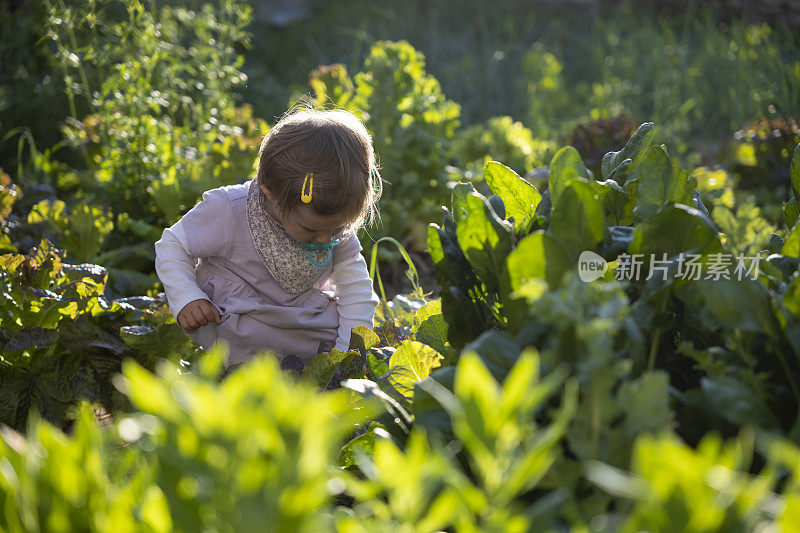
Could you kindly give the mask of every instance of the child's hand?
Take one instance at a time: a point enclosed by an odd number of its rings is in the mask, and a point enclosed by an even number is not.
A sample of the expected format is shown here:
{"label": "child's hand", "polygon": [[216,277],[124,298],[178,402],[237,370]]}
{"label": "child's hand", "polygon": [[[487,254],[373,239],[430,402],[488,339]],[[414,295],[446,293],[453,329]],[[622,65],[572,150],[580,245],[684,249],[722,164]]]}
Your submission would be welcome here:
{"label": "child's hand", "polygon": [[189,331],[194,330],[211,322],[215,322],[217,324],[221,324],[221,318],[217,309],[210,301],[203,299],[198,299],[189,303],[178,313],[177,320],[180,326]]}

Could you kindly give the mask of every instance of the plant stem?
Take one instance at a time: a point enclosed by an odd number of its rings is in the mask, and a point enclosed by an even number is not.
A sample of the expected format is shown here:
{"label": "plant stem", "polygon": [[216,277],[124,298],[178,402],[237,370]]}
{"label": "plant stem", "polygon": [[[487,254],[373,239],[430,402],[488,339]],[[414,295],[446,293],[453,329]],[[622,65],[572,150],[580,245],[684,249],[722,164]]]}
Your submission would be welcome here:
{"label": "plant stem", "polygon": [[[92,98],[90,85],[81,61],[79,60],[77,64],[77,70],[83,86],[84,94],[88,104],[91,106],[91,102]],[[71,24],[66,24],[67,31],[70,39],[70,43],[75,51],[76,53],[78,50],[78,45],[74,30],[74,26]],[[64,4],[63,0],[59,2],[64,13],[68,12]],[[76,115],[75,119],[79,119]]]}
{"label": "plant stem", "polygon": [[662,328],[659,326],[655,329],[653,342],[651,345],[648,363],[648,371],[654,370],[655,366],[656,354],[657,356],[659,342],[662,331]]}
{"label": "plant stem", "polygon": [[788,380],[797,406],[800,406],[800,391],[794,379],[790,370],[787,362],[783,354],[780,350],[775,350],[775,354],[776,354],[779,360]]}
{"label": "plant stem", "polygon": [[396,319],[393,310],[389,307],[379,270],[377,255],[380,243],[387,242],[394,244],[398,249],[408,266],[408,271],[410,272],[409,279],[412,284],[414,294],[424,299],[424,294],[420,285],[418,272],[408,253],[400,242],[391,237],[384,237],[375,242],[372,248],[370,266],[370,276],[373,282],[377,280],[382,303],[389,313],[393,321]]}

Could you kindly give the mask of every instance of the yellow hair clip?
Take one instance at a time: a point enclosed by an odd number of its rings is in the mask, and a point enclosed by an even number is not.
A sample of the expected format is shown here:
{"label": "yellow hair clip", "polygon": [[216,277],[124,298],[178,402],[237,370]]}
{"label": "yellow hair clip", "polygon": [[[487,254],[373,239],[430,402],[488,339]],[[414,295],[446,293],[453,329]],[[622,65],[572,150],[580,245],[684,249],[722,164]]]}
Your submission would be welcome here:
{"label": "yellow hair clip", "polygon": [[[313,173],[307,173],[304,180],[302,189],[301,194],[301,198],[302,202],[307,204],[312,201],[313,187]],[[306,186],[308,182],[308,193],[306,193]]]}

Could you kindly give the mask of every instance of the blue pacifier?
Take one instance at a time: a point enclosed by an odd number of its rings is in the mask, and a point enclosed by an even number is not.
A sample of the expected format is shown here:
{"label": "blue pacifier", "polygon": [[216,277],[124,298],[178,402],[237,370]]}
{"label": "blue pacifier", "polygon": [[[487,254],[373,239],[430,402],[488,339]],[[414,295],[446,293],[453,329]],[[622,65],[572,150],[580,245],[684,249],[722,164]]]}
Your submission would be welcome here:
{"label": "blue pacifier", "polygon": [[[339,244],[339,239],[330,241],[329,243],[305,243],[301,245],[303,250],[307,251],[308,260],[315,266],[321,268],[327,266],[333,258],[333,247]],[[326,248],[328,252],[327,258],[324,263],[320,263],[315,260],[312,255],[313,251],[321,250]]]}

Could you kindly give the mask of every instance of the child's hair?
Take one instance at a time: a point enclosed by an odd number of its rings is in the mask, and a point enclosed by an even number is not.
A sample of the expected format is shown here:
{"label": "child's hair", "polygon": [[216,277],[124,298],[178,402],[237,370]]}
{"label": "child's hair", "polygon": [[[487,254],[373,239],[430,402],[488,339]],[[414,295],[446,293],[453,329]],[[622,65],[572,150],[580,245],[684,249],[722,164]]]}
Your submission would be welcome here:
{"label": "child's hair", "polygon": [[304,179],[308,173],[313,173],[312,201],[308,204],[318,216],[345,213],[353,228],[372,223],[379,215],[376,205],[382,190],[381,180],[376,164],[370,135],[362,122],[353,114],[344,110],[323,110],[310,108],[289,111],[265,136],[261,144],[257,176],[258,183],[270,189],[280,210],[287,212],[300,205]]}

